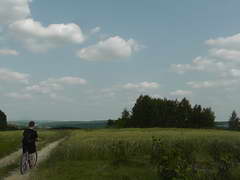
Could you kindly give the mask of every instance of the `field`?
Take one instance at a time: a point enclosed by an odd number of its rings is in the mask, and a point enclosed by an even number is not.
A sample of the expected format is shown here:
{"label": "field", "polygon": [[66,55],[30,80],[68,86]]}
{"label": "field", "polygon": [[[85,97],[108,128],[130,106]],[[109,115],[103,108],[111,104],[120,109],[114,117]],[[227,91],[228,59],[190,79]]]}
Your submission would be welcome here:
{"label": "field", "polygon": [[22,132],[20,131],[0,131],[0,158],[1,158],[15,151],[20,148],[20,144],[22,136]]}
{"label": "field", "polygon": [[78,179],[89,180],[109,180],[113,179],[118,180],[143,180],[172,179],[192,179],[196,180],[213,179],[239,179],[240,175],[240,168],[239,164],[240,160],[240,132],[217,130],[176,129],[167,129],[153,128],[151,129],[112,129],[90,130],[73,130],[65,141],[53,151],[49,159],[41,164],[37,170],[31,175],[31,179],[43,180],[47,179],[52,180]]}

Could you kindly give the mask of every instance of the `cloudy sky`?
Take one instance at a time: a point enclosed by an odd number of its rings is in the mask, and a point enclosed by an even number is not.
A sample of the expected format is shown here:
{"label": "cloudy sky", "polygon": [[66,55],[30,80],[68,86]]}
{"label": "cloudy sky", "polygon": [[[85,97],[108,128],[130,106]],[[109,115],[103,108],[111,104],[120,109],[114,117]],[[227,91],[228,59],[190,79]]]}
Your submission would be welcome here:
{"label": "cloudy sky", "polygon": [[119,117],[123,108],[131,108],[139,94],[148,94],[155,97],[166,97],[172,99],[187,97],[194,104],[200,104],[213,108],[219,121],[227,120],[232,110],[240,111],[239,103],[240,97],[239,89],[240,85],[240,29],[239,12],[240,1],[210,0],[195,1],[189,0],[154,0],[150,1],[124,0],[120,1],[106,0],[97,1],[55,0],[0,0],[0,109],[7,113],[10,120],[28,119],[39,120],[90,120],[114,118]]}

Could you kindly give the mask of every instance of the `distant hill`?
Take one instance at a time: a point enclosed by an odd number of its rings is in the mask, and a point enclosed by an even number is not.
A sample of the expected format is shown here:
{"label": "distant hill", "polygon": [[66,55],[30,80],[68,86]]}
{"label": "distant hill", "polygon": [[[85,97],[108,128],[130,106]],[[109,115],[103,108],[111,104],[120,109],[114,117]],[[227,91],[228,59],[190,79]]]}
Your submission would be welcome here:
{"label": "distant hill", "polygon": [[[55,128],[53,129],[70,128],[74,129],[77,128],[105,128],[107,124],[107,121],[105,120],[99,120],[95,121],[36,121],[37,125],[37,127],[42,128],[50,128],[48,129]],[[20,127],[26,127],[29,121],[22,120],[24,121],[9,121],[10,124],[12,124],[16,125]]]}
{"label": "distant hill", "polygon": [[[73,128],[71,129],[80,128],[87,128],[85,129],[92,128],[105,128],[107,125],[107,121],[105,120],[87,121],[52,121],[48,120],[50,121],[36,121],[39,128],[47,128],[51,129],[52,128],[56,129],[65,128]],[[29,121],[23,120],[19,120],[21,121],[9,121],[9,124],[13,124],[18,126],[21,127],[26,127]],[[227,121],[223,121],[221,122],[215,122],[215,126],[216,128],[220,128],[227,129],[228,127],[228,123]]]}
{"label": "distant hill", "polygon": [[229,126],[228,121],[223,121],[221,122],[215,122],[215,127],[217,128],[221,128],[225,129],[229,128]]}

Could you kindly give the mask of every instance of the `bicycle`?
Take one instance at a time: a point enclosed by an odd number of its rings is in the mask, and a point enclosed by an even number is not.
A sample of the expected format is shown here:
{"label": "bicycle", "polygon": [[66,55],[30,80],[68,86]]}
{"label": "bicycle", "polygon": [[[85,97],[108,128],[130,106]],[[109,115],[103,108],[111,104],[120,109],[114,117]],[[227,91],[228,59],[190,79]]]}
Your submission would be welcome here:
{"label": "bicycle", "polygon": [[26,173],[29,170],[27,169],[31,169],[35,167],[37,162],[38,155],[37,152],[30,154],[27,152],[26,152],[22,154],[20,162],[20,172],[22,175]]}

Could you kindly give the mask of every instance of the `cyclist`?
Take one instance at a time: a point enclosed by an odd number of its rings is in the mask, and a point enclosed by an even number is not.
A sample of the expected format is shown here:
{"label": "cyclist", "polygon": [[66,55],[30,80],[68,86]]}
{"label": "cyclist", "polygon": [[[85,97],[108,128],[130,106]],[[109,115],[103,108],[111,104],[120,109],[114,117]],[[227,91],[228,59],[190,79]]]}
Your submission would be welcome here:
{"label": "cyclist", "polygon": [[29,164],[30,168],[32,168],[32,164],[31,162],[33,159],[33,153],[37,152],[36,151],[36,142],[38,138],[38,136],[37,131],[34,130],[35,126],[35,122],[34,121],[30,121],[28,125],[28,128],[24,130],[23,135],[22,143],[23,153],[26,153],[26,151],[29,155]]}

